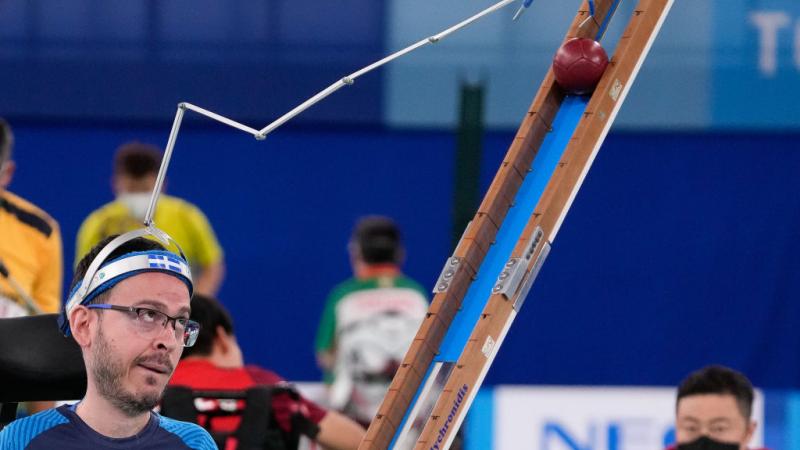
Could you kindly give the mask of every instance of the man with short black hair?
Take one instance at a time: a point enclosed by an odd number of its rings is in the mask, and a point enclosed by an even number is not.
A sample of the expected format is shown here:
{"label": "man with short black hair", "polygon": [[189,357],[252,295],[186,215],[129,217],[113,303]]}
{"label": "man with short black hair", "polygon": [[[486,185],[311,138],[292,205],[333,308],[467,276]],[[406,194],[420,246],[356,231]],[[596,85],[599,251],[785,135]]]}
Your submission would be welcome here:
{"label": "man with short black hair", "polygon": [[[78,232],[76,246],[76,257],[83,255],[96,243],[107,236],[124,233],[141,227],[144,219],[157,178],[162,154],[158,147],[140,142],[129,142],[119,147],[115,156],[112,183],[116,199],[91,213],[82,223]],[[181,246],[195,274],[195,287],[198,292],[214,295],[219,289],[224,278],[225,269],[223,251],[205,214],[194,204],[179,198],[161,194],[153,218],[155,222]]]}
{"label": "man with short black hair", "polygon": [[[217,299],[196,293],[191,300],[191,318],[200,324],[201,330],[194,346],[186,352],[170,382],[171,386],[182,386],[197,391],[241,391],[258,386],[286,388],[272,394],[269,409],[280,429],[281,444],[287,444],[302,433],[327,449],[336,450],[357,450],[365,430],[356,423],[335,411],[329,411],[294,393],[283,378],[271,371],[255,365],[245,365],[241,350],[234,333],[234,324],[229,313]],[[213,400],[204,404],[209,408],[197,413],[197,421],[214,433],[220,433],[218,440],[220,448],[237,449],[235,432],[242,433],[248,430],[239,430],[243,416],[213,416],[220,411]],[[252,434],[268,435],[262,430],[257,430]],[[169,414],[165,404],[164,414]]]}
{"label": "man with short black hair", "polygon": [[87,389],[84,398],[76,404],[60,406],[13,422],[0,432],[0,449],[42,449],[82,450],[87,448],[131,450],[152,449],[191,449],[210,450],[216,447],[207,432],[196,425],[165,418],[153,412],[184,348],[193,345],[199,326],[189,319],[192,282],[188,264],[178,255],[165,251],[161,245],[146,238],[109,237],[100,242],[79,262],[67,302],[59,319],[59,325],[64,335],[72,335],[81,349],[87,373]]}
{"label": "man with short black hair", "polygon": [[754,391],[750,381],[741,373],[729,368],[717,365],[711,365],[691,373],[678,387],[676,407],[676,450],[745,450],[755,431],[757,424],[751,419]]}
{"label": "man with short black hair", "polygon": [[402,274],[400,268],[405,256],[399,228],[389,217],[370,216],[360,219],[354,229],[348,247],[354,277],[338,285],[329,295],[317,333],[316,344],[318,363],[325,372],[325,382],[330,383],[329,396],[331,406],[367,426],[375,415],[395,373],[427,312],[428,306],[426,293],[419,284]]}

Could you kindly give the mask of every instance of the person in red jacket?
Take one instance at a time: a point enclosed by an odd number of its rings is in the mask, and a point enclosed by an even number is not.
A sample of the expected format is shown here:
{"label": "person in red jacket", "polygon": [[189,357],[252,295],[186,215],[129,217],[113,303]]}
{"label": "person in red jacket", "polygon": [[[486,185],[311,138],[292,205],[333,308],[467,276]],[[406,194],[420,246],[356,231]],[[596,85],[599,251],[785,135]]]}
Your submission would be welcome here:
{"label": "person in red jacket", "polygon": [[[198,322],[201,327],[197,340],[191,351],[185,351],[170,381],[170,386],[182,386],[197,390],[244,390],[257,386],[289,386],[285,379],[269,370],[253,365],[245,365],[241,351],[234,334],[233,322],[228,312],[217,299],[196,293],[191,300],[191,319]],[[288,393],[278,393],[271,397],[272,409],[277,424],[285,433],[292,433],[293,421],[292,416],[299,412],[318,427],[314,440],[326,448],[336,450],[356,450],[366,430],[350,419],[334,411],[329,411],[302,397]],[[216,417],[211,427],[211,431],[231,432],[237,429],[241,421],[241,416]]]}
{"label": "person in red jacket", "polygon": [[758,424],[751,419],[754,391],[749,380],[741,373],[729,368],[717,365],[711,365],[691,373],[678,387],[676,410],[676,443],[667,450],[746,450]]}

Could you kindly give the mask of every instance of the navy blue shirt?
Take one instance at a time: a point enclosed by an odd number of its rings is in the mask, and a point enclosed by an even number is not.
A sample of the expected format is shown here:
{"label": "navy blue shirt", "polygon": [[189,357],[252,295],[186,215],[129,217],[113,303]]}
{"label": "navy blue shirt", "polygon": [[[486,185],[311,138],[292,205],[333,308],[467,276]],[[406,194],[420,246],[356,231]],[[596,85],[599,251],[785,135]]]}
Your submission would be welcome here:
{"label": "navy blue shirt", "polygon": [[124,438],[112,438],[101,435],[88,426],[74,411],[72,406],[64,405],[13,422],[0,432],[0,449],[5,450],[84,450],[88,448],[96,450],[190,449],[203,450],[216,450],[217,448],[207,431],[195,424],[177,421],[152,413],[148,424],[136,435]]}

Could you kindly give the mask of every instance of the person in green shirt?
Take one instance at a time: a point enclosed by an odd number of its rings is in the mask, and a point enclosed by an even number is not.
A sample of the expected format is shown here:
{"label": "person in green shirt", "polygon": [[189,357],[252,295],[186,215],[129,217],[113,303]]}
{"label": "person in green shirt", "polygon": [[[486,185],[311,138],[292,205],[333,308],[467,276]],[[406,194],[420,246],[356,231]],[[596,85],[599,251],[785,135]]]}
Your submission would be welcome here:
{"label": "person in green shirt", "polygon": [[[76,242],[76,262],[98,242],[107,237],[141,228],[156,180],[162,155],[158,147],[138,142],[129,142],[119,147],[115,157],[112,185],[116,199],[91,213],[80,226]],[[153,219],[157,226],[171,236],[181,247],[195,275],[195,291],[209,295],[216,295],[224,279],[225,269],[223,251],[207,218],[198,207],[182,199],[162,194],[159,199]]]}
{"label": "person in green shirt", "polygon": [[394,375],[427,312],[428,300],[424,291],[418,283],[402,274],[400,269],[404,256],[399,227],[388,217],[370,216],[358,220],[348,246],[354,276],[335,287],[327,299],[316,337],[316,351],[318,363],[325,373],[325,381],[330,385],[329,400],[332,407],[341,411],[366,426],[376,413]]}

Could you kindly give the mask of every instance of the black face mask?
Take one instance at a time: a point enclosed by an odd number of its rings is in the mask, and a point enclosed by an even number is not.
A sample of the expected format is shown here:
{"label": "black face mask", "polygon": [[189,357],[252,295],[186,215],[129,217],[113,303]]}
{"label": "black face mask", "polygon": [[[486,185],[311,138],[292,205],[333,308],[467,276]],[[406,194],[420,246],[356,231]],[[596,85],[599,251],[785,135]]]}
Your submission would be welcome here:
{"label": "black face mask", "polygon": [[701,436],[701,437],[691,442],[677,445],[677,450],[739,450],[740,445],[736,443],[727,443],[715,440],[712,439],[706,436]]}

